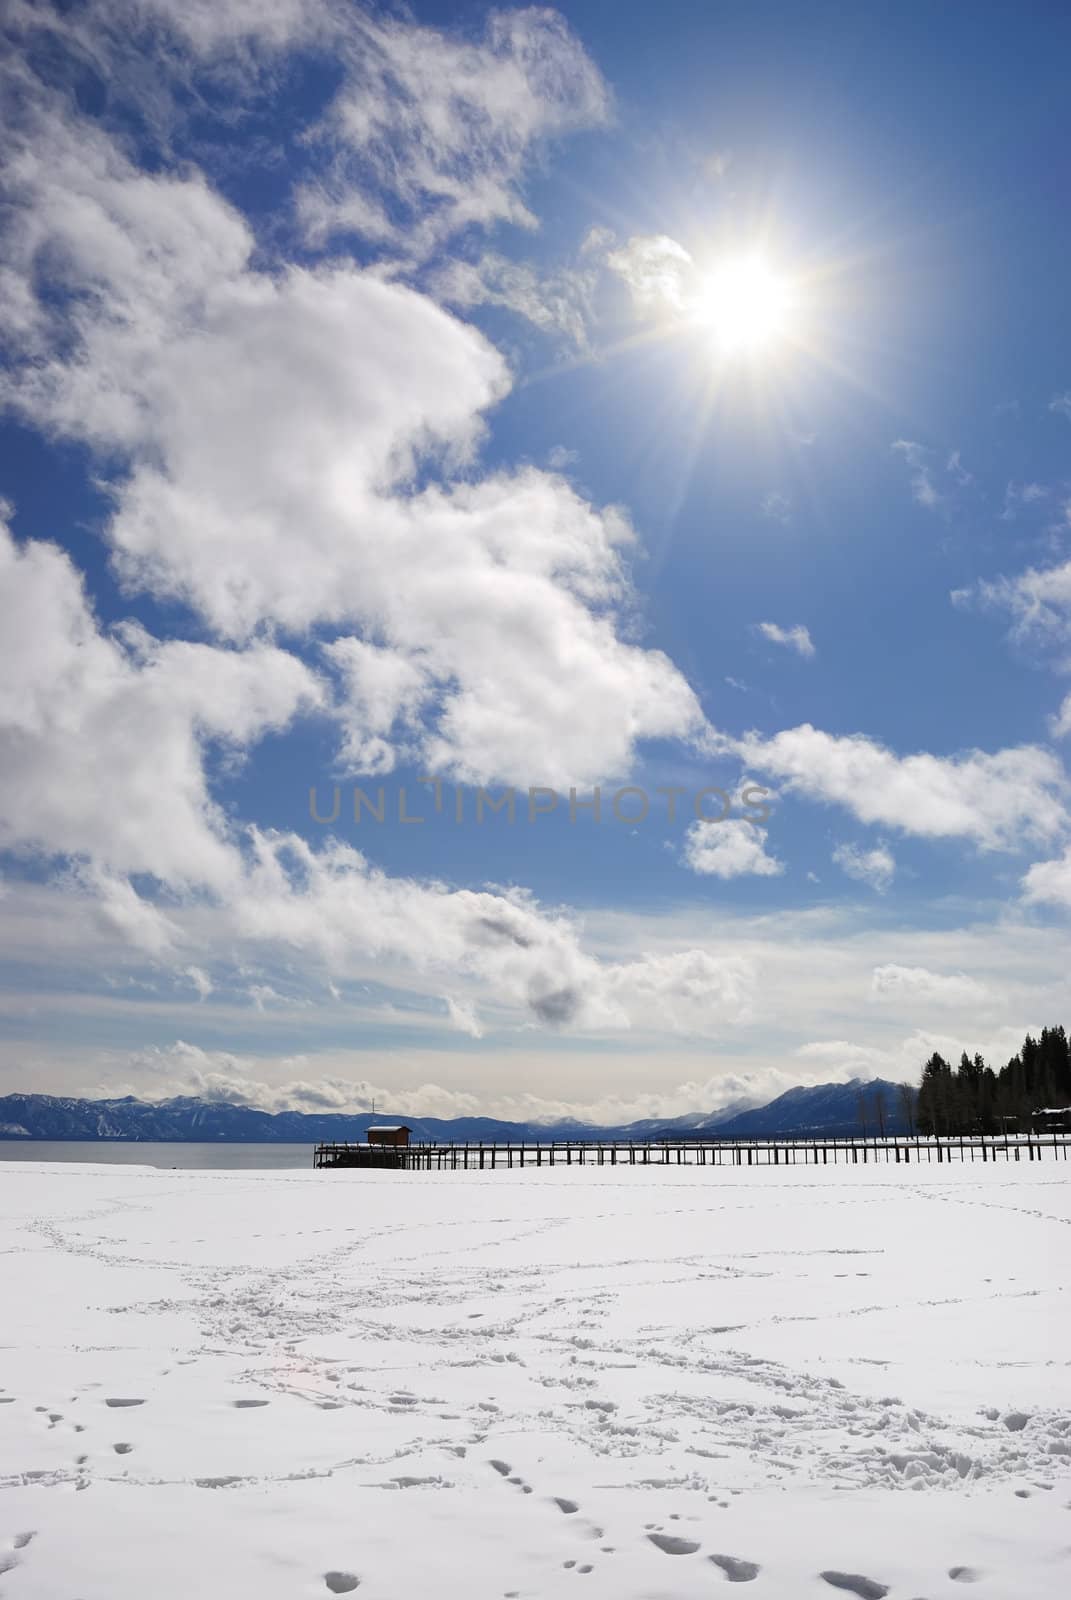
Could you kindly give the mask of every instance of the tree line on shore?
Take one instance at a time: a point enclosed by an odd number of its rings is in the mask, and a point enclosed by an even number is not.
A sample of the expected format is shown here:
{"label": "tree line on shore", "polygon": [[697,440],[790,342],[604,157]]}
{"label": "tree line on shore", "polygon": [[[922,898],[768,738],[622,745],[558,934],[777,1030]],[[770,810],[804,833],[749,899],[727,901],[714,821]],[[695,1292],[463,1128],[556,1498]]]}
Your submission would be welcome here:
{"label": "tree line on shore", "polygon": [[915,1109],[916,1128],[920,1134],[990,1133],[1029,1128],[1034,1114],[1039,1110],[1071,1106],[1071,1047],[1064,1026],[1045,1027],[1036,1039],[1028,1033],[1021,1049],[996,1072],[979,1054],[962,1053],[958,1067],[954,1067],[936,1051],[925,1064]]}

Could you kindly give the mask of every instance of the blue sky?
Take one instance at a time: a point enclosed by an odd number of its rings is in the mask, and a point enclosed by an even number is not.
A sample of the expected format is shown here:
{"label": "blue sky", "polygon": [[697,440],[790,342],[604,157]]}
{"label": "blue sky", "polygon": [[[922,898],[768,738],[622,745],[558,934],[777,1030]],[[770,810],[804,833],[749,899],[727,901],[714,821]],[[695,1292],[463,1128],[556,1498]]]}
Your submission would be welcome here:
{"label": "blue sky", "polygon": [[[671,1114],[854,1074],[913,1078],[932,1047],[1008,1056],[1024,1029],[1066,1018],[1071,817],[1065,755],[1071,732],[1071,329],[1066,313],[1066,11],[1056,5],[882,8],[573,4],[561,11],[429,5],[406,11],[333,0],[86,3],[12,8],[5,83],[1,492],[9,505],[0,560],[5,685],[0,697],[0,1090],[209,1094],[276,1106],[491,1112],[514,1116]],[[479,787],[518,791],[518,822],[473,817]],[[615,821],[611,797],[626,785],[650,797],[645,821]],[[352,821],[354,786],[385,795],[386,821]],[[695,794],[716,785],[731,797],[727,818],[697,821]],[[739,798],[749,783],[766,790],[770,817],[757,827]],[[555,814],[525,820],[533,786],[559,794]],[[341,794],[337,824],[310,818],[310,787],[323,809]],[[599,786],[604,819],[567,812]]]}

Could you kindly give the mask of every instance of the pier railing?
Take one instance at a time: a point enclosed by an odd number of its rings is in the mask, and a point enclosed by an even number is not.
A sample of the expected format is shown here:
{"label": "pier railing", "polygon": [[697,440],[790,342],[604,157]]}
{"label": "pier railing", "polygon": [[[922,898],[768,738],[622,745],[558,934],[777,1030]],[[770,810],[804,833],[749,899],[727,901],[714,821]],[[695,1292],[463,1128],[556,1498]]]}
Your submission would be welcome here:
{"label": "pier railing", "polygon": [[920,1163],[1067,1160],[1071,1132],[1032,1134],[775,1138],[737,1140],[703,1139],[693,1135],[642,1140],[504,1141],[415,1142],[405,1146],[376,1146],[354,1143],[323,1143],[314,1149],[315,1168],[387,1169],[411,1171],[460,1171],[587,1166],[757,1166],[896,1164],[906,1168]]}

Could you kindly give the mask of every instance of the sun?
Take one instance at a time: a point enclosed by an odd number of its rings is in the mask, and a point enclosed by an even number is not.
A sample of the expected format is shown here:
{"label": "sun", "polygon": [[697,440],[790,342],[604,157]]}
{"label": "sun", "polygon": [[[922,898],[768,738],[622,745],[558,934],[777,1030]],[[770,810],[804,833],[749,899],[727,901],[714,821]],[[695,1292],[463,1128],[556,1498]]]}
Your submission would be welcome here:
{"label": "sun", "polygon": [[754,356],[766,353],[789,333],[795,296],[790,282],[776,272],[761,255],[743,255],[725,260],[704,279],[695,308],[699,321],[711,329],[720,352],[738,356]]}

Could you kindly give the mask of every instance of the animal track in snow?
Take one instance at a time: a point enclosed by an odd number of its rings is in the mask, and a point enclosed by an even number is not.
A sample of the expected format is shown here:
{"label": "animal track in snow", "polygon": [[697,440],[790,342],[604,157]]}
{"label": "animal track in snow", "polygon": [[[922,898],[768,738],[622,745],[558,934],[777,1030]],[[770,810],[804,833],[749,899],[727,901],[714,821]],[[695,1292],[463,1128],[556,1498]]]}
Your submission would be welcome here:
{"label": "animal track in snow", "polygon": [[889,1587],[863,1576],[832,1570],[822,1571],[820,1575],[831,1586],[854,1593],[862,1600],[883,1600],[889,1592]]}
{"label": "animal track in snow", "polygon": [[565,1514],[576,1514],[579,1510],[579,1506],[577,1502],[566,1498],[554,1496],[551,1501]]}
{"label": "animal track in snow", "polygon": [[234,1409],[249,1409],[262,1408],[267,1406],[271,1403],[266,1399],[239,1399],[231,1402]]}
{"label": "animal track in snow", "polygon": [[949,1569],[948,1575],[953,1581],[969,1583],[980,1581],[982,1574],[978,1570],[966,1565],[958,1565]]}
{"label": "animal track in snow", "polygon": [[661,1551],[669,1555],[687,1555],[696,1553],[700,1547],[698,1542],[678,1536],[652,1532],[647,1535],[648,1539]]}
{"label": "animal track in snow", "polygon": [[333,1570],[324,1574],[324,1581],[327,1588],[332,1594],[345,1594],[350,1593],[357,1589],[360,1583],[360,1579],[352,1573],[338,1570]]}
{"label": "animal track in snow", "polygon": [[723,1571],[729,1582],[746,1582],[753,1581],[758,1575],[761,1569],[758,1563],[725,1555],[713,1554],[708,1559]]}
{"label": "animal track in snow", "polygon": [[134,1398],[110,1397],[105,1399],[106,1406],[110,1408],[125,1408],[141,1406],[146,1402],[143,1398]]}
{"label": "animal track in snow", "polygon": [[118,1442],[113,1445],[113,1449],[116,1454],[123,1455],[131,1453],[134,1447],[130,1442]]}
{"label": "animal track in snow", "polygon": [[16,1535],[13,1541],[14,1549],[20,1550],[28,1546],[35,1536],[35,1530],[30,1530]]}

